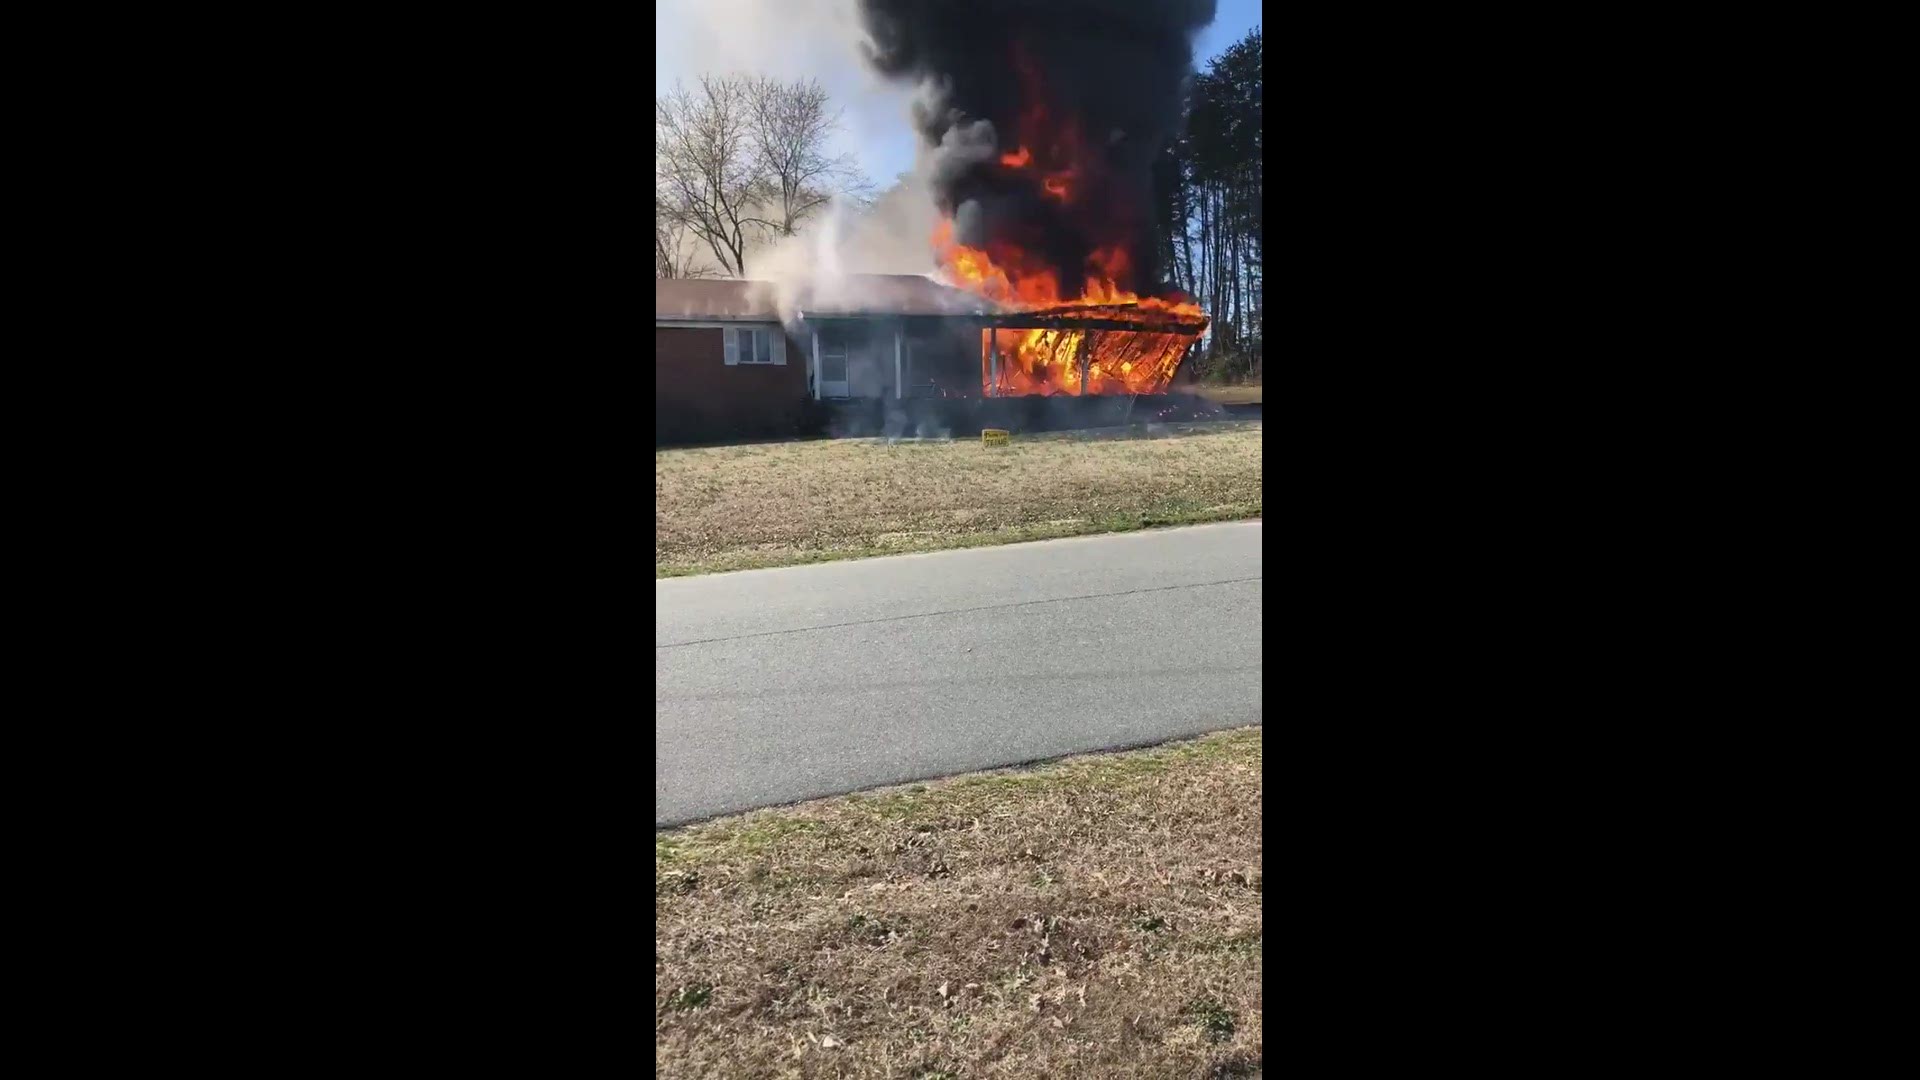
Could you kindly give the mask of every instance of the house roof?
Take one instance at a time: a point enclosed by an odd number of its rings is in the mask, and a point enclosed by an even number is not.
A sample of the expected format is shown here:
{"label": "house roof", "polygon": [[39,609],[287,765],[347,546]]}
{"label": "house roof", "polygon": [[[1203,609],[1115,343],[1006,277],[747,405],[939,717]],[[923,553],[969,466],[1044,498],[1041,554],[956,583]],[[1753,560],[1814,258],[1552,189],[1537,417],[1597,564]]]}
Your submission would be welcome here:
{"label": "house roof", "polygon": [[[792,301],[801,314],[812,316],[878,316],[984,314],[998,309],[991,301],[917,275],[852,274],[793,289]],[[779,286],[770,282],[734,279],[656,279],[656,320],[727,320],[762,321],[779,319]]]}
{"label": "house roof", "polygon": [[778,320],[773,291],[765,288],[751,288],[765,283],[730,279],[656,279],[656,320]]}
{"label": "house roof", "polygon": [[814,289],[811,296],[803,295],[798,306],[808,315],[927,315],[982,314],[997,310],[997,305],[983,297],[941,284],[927,277],[916,275],[853,274]]}

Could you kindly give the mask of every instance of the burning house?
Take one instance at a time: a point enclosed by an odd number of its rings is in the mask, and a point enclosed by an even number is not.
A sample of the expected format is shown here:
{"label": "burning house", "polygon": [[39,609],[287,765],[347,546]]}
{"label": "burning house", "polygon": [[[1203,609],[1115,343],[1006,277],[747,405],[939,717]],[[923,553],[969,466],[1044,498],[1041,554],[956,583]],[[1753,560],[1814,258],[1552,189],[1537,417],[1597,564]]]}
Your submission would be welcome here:
{"label": "burning house", "polygon": [[933,160],[932,187],[942,218],[932,240],[940,277],[999,306],[982,343],[984,392],[992,396],[1028,394],[1164,394],[1189,346],[1208,323],[1198,305],[1160,279],[1153,213],[1154,161],[1178,130],[1185,82],[1191,73],[1193,36],[1214,17],[1214,0],[981,0],[959,5],[907,0],[862,0],[861,13],[870,41],[868,60],[881,74],[919,85],[914,123]]}
{"label": "burning house", "polygon": [[818,428],[849,434],[967,433],[982,426],[1049,427],[1119,421],[1143,398],[1159,409],[1185,351],[1206,321],[1162,305],[1137,302],[1022,306],[1005,304],[924,277],[908,275],[848,275],[827,295],[802,294],[797,308],[782,312],[764,283],[738,280],[657,280],[655,358],[658,431],[665,442],[790,435]]}
{"label": "burning house", "polygon": [[1144,397],[1162,410],[1181,363],[1209,323],[1198,305],[1160,278],[1153,212],[1153,164],[1177,129],[1193,34],[1213,19],[1213,0],[975,0],[959,5],[913,0],[860,0],[870,62],[882,75],[916,84],[921,94],[913,112],[940,221],[928,240],[934,275],[824,275],[776,301],[772,288],[739,281],[656,282],[661,421],[683,426],[714,416],[734,434],[791,431],[834,405],[850,433],[1116,421]]}

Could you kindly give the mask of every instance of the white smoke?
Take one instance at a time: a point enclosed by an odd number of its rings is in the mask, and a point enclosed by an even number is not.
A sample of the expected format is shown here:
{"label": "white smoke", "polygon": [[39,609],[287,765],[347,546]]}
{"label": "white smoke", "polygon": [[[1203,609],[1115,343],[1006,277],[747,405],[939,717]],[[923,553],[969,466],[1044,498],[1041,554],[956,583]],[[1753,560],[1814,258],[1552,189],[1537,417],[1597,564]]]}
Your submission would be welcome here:
{"label": "white smoke", "polygon": [[857,0],[656,0],[656,96],[679,82],[694,86],[701,75],[750,74],[787,80],[817,78],[843,112],[844,129],[832,150],[854,152],[908,134],[902,122],[908,91],[875,75],[860,53],[867,36],[857,12]]}
{"label": "white smoke", "polygon": [[770,295],[784,323],[794,325],[798,312],[810,307],[854,306],[864,298],[857,293],[865,287],[853,275],[896,274],[934,277],[936,271],[932,239],[941,217],[931,195],[930,178],[957,157],[977,158],[994,153],[992,126],[983,124],[955,134],[946,145],[920,154],[914,169],[865,208],[836,200],[824,213],[810,220],[795,236],[781,240],[749,259],[749,277],[766,284],[753,290],[760,299]]}

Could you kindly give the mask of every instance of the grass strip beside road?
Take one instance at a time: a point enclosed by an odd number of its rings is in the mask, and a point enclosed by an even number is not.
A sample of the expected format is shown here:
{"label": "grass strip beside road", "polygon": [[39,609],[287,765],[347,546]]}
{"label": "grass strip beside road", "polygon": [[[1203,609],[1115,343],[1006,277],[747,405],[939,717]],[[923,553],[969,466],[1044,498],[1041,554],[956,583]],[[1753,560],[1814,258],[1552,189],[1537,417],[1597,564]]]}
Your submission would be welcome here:
{"label": "grass strip beside road", "polygon": [[978,439],[892,443],[876,440],[821,440],[656,451],[656,577],[661,577],[1259,517],[1262,513],[1260,421],[1163,425],[1106,431],[1017,435],[1006,447],[983,447]]}
{"label": "grass strip beside road", "polygon": [[1261,1065],[1261,729],[1249,728],[1144,750],[1073,758],[1027,770],[1003,770],[760,811],[656,834],[656,1070],[665,1077],[1253,1076]]}

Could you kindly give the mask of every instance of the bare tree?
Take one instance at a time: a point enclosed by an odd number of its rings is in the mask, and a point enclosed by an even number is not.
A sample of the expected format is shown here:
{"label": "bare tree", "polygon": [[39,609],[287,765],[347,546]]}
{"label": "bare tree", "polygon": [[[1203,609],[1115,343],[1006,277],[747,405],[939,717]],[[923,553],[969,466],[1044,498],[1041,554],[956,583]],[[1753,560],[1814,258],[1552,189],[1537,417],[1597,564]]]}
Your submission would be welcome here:
{"label": "bare tree", "polygon": [[655,252],[655,277],[661,279],[688,279],[714,276],[715,271],[707,266],[700,265],[698,253],[689,249],[688,227],[682,218],[675,214],[663,198],[657,193],[654,226]]}
{"label": "bare tree", "polygon": [[865,203],[871,197],[871,187],[850,154],[831,155],[827,143],[840,124],[841,111],[831,109],[828,94],[815,79],[799,80],[789,83],[770,78],[756,78],[748,82],[750,140],[760,161],[767,188],[764,215],[758,222],[773,234],[792,237],[803,222],[837,195]]}
{"label": "bare tree", "polygon": [[707,245],[726,273],[745,276],[745,256],[751,228],[771,225],[755,213],[771,192],[753,137],[753,101],[749,80],[736,77],[703,76],[693,92],[676,84],[672,92],[656,101],[656,167],[657,211],[670,226],[678,226]]}

